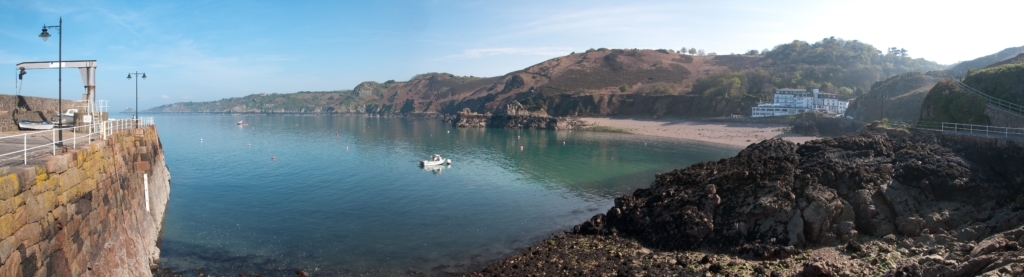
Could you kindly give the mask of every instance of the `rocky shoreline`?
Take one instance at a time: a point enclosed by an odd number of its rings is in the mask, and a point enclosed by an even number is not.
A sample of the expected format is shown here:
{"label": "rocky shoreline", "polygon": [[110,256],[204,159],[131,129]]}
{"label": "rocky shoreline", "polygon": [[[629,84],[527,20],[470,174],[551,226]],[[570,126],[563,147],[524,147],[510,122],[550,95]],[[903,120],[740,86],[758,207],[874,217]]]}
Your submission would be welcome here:
{"label": "rocky shoreline", "polygon": [[589,125],[578,118],[523,115],[513,115],[501,114],[497,115],[487,114],[460,114],[452,120],[453,127],[466,128],[480,127],[483,128],[491,127],[496,128],[519,129],[536,129],[559,130],[576,130]]}
{"label": "rocky shoreline", "polygon": [[464,276],[543,275],[703,275],[780,276],[802,274],[810,276],[860,276],[865,275],[928,276],[1019,275],[1024,273],[1024,178],[1024,149],[1012,143],[1001,144],[994,140],[869,127],[862,133],[807,142],[802,145],[775,139],[751,145],[732,158],[702,163],[659,175],[650,187],[616,199],[614,207],[564,234],[557,235],[515,255]]}

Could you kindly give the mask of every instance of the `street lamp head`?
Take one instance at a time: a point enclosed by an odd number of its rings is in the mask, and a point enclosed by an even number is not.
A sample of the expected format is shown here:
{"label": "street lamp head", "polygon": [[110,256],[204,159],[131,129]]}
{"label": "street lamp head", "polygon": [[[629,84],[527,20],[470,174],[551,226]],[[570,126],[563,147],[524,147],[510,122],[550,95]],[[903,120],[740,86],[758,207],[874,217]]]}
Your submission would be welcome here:
{"label": "street lamp head", "polygon": [[147,78],[145,73],[144,72],[142,78],[145,79]]}
{"label": "street lamp head", "polygon": [[132,79],[132,77],[130,73],[129,73],[127,77],[127,79],[130,79],[128,80]]}
{"label": "street lamp head", "polygon": [[47,28],[44,26],[40,35],[39,36],[44,42],[47,41],[48,38],[52,36],[48,33],[48,32]]}

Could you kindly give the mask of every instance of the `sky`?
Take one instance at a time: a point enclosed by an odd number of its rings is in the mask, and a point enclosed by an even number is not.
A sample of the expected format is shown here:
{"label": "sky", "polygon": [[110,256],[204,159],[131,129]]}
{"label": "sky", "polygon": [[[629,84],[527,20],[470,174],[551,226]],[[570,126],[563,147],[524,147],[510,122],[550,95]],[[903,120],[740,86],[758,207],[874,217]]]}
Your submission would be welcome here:
{"label": "sky", "polygon": [[[679,49],[685,47],[726,54],[760,50],[799,40],[813,42],[830,37],[861,41],[882,49],[897,47],[907,49],[910,56],[949,65],[994,53],[1009,47],[1024,46],[1024,36],[1019,35],[1019,14],[1024,2],[979,0],[949,4],[938,1],[791,1],[688,1],[601,1],[493,1],[315,1],[117,1],[95,0],[58,1],[0,0],[0,68],[7,68],[11,75],[0,83],[0,93],[57,98],[58,70],[30,70],[19,85],[16,79],[16,63],[31,61],[56,61],[61,50],[64,60],[97,60],[97,99],[108,100],[114,113],[136,105],[136,79],[127,80],[128,72],[146,73],[148,79],[138,81],[138,108],[143,109],[176,102],[209,101],[261,93],[348,90],[365,81],[405,81],[420,73],[443,72],[468,76],[500,76],[553,58],[593,48]],[[80,100],[84,90],[77,69],[64,69],[63,97]],[[50,29],[52,36],[46,43],[38,37],[44,25],[57,25],[62,18],[63,47],[58,49],[58,30]]]}

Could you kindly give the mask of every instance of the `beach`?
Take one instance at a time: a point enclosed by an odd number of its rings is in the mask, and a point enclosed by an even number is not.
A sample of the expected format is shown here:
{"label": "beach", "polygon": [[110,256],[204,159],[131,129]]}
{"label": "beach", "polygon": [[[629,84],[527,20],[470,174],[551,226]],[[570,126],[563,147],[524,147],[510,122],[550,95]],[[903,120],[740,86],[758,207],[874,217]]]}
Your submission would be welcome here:
{"label": "beach", "polygon": [[719,144],[743,148],[753,143],[772,138],[779,138],[796,143],[802,143],[819,138],[818,137],[787,133],[783,132],[791,126],[783,124],[706,121],[686,119],[643,119],[621,118],[582,118],[589,124],[628,131],[633,134],[665,137]]}

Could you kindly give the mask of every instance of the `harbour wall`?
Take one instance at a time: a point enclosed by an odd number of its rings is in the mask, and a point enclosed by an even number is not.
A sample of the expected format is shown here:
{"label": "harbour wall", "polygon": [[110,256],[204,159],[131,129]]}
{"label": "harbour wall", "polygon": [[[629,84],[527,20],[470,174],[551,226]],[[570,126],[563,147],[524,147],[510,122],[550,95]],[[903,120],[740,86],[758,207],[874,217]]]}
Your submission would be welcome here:
{"label": "harbour wall", "polygon": [[[58,113],[58,99],[18,95],[0,94],[0,132],[13,131],[18,129],[16,121],[23,119],[37,121],[44,118],[49,119]],[[72,99],[80,99],[81,95],[71,99],[66,98],[61,101],[60,108],[66,110],[70,108],[75,108],[76,102]],[[73,97],[70,93],[67,97]]]}
{"label": "harbour wall", "polygon": [[[132,130],[120,131],[104,139],[99,138],[84,147],[59,151],[57,155],[31,161],[26,165],[0,167],[0,276],[149,276],[151,267],[160,256],[156,244],[170,190],[170,175],[164,161],[161,145],[155,125]],[[148,179],[148,195],[144,178],[144,174]]]}

